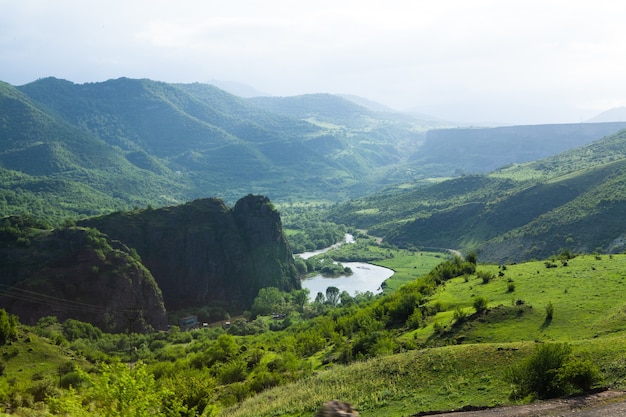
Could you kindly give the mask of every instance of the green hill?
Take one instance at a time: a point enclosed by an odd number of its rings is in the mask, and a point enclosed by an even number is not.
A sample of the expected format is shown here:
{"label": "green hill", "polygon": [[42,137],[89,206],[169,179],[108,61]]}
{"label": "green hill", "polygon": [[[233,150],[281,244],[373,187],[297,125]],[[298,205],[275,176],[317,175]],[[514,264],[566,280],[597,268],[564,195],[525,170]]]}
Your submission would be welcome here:
{"label": "green hill", "polygon": [[[242,99],[207,84],[169,84],[143,79],[121,78],[104,82],[80,84],[53,78],[46,78],[18,87],[0,84],[0,145],[0,174],[4,180],[0,189],[0,205],[5,215],[25,213],[43,216],[57,223],[66,218],[98,214],[141,206],[161,206],[215,195],[232,204],[241,195],[250,193],[267,195],[277,202],[296,201],[337,202],[368,194],[389,185],[478,171],[494,164],[505,165],[522,159],[553,152],[598,138],[623,126],[618,123],[528,127],[514,127],[503,129],[459,129],[436,132],[426,130],[441,127],[400,113],[375,111],[338,96],[319,94],[291,97]],[[543,144],[539,153],[532,153],[531,144]]]}
{"label": "green hill", "polygon": [[410,163],[423,168],[437,166],[449,175],[488,173],[505,165],[533,161],[552,156],[573,148],[585,145],[625,128],[626,122],[614,122],[612,123],[590,123],[514,126],[490,128],[470,128],[440,129],[428,131],[422,147],[410,157]]}
{"label": "green hill", "polygon": [[[468,408],[479,409],[532,401],[544,395],[533,391],[522,397],[516,395],[526,385],[514,376],[522,369],[540,372],[544,386],[554,395],[578,394],[593,389],[623,389],[625,385],[624,346],[626,323],[622,294],[625,255],[591,256],[500,266],[448,259],[428,273],[394,291],[378,296],[357,295],[353,298],[344,297],[339,306],[318,302],[301,304],[289,297],[278,302],[286,317],[260,316],[250,321],[236,319],[228,328],[216,327],[186,332],[174,327],[171,331],[140,335],[105,334],[77,321],[58,322],[48,317],[30,329],[21,327],[17,338],[1,348],[4,377],[0,379],[0,394],[19,415],[32,415],[34,410],[86,415],[131,407],[142,410],[143,415],[176,416],[190,413],[229,416],[310,416],[326,401],[335,398],[349,402],[363,415],[394,417]],[[411,270],[422,263],[423,253],[394,251],[396,255],[380,263]],[[531,361],[544,351],[561,353],[546,364]],[[71,361],[83,369],[72,372]]]}
{"label": "green hill", "polygon": [[386,192],[350,202],[331,211],[331,217],[336,221],[367,229],[394,244],[446,248],[477,248],[484,259],[503,262],[546,257],[565,249],[576,252],[611,251],[623,251],[623,223],[626,204],[626,194],[624,188],[626,161],[626,130],[593,143],[540,161],[512,166],[481,176],[467,176],[412,189],[392,188]]}
{"label": "green hill", "polygon": [[[0,173],[4,180],[0,191],[3,214],[8,215],[23,212],[40,215],[45,213],[37,207],[46,205],[49,211],[48,218],[62,218],[71,214],[93,215],[132,205],[144,205],[149,201],[160,204],[177,200],[183,196],[186,186],[184,181],[173,181],[161,173],[163,167],[141,152],[127,153],[109,145],[94,135],[67,122],[14,88],[4,83],[0,85],[0,106],[2,110],[2,127],[0,131],[0,141],[3,145],[0,155]],[[133,157],[136,161],[142,160],[142,164],[132,164]]]}
{"label": "green hill", "polygon": [[294,265],[293,254],[283,234],[280,216],[266,197],[248,195],[242,198],[231,208],[218,199],[199,199],[183,205],[129,212],[120,212],[80,221],[79,225],[94,228],[136,250],[145,266],[152,272],[162,292],[166,307],[171,310],[202,306],[218,307],[230,312],[248,309],[260,289],[266,287],[274,287],[287,291],[300,288],[300,277]]}

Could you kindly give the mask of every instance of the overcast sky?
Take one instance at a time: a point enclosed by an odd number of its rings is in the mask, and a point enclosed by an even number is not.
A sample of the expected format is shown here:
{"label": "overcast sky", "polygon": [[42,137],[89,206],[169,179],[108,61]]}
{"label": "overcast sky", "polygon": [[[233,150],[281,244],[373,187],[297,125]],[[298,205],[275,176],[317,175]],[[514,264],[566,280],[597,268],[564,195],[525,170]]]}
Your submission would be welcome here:
{"label": "overcast sky", "polygon": [[183,0],[171,1],[149,0],[0,0],[0,80],[18,86],[49,75],[79,83],[102,81],[117,77],[146,78],[169,82],[233,81],[246,84],[266,93],[282,96],[321,92],[359,95],[399,110],[413,110],[454,121],[518,123],[580,122],[610,108],[626,105],[626,2],[619,0],[528,0],[520,1],[498,0],[314,0]]}

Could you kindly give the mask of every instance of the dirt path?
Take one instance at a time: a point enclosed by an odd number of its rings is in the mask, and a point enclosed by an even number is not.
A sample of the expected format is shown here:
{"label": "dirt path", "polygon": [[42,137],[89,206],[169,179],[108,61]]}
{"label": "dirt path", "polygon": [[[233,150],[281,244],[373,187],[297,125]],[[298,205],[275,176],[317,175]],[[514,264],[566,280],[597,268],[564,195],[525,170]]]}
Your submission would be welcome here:
{"label": "dirt path", "polygon": [[532,404],[520,406],[501,407],[474,411],[451,412],[428,414],[418,414],[414,417],[430,415],[440,417],[557,417],[626,417],[626,392],[609,390],[585,396],[539,402]]}

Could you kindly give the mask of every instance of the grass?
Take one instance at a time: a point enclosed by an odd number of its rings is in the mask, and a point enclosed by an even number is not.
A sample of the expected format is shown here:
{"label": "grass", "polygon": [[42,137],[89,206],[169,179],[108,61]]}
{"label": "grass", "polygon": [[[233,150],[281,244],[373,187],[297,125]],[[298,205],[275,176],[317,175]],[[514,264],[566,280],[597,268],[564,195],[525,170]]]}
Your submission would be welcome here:
{"label": "grass", "polygon": [[[370,417],[389,417],[413,415],[422,411],[458,410],[464,406],[490,407],[512,403],[509,397],[511,390],[507,377],[510,367],[533,352],[535,342],[518,342],[502,344],[488,343],[450,346],[418,350],[339,367],[317,373],[306,380],[269,390],[245,401],[238,406],[223,411],[222,417],[310,416],[327,400],[335,398],[352,403],[361,414]],[[572,344],[574,354],[591,353],[602,366],[606,384],[618,388],[622,387],[626,371],[624,353],[625,336],[586,340]]]}
{"label": "grass", "polygon": [[394,275],[385,281],[386,287],[386,291],[393,291],[405,284],[414,280],[418,277],[427,273],[440,263],[447,255],[440,252],[420,252],[410,253],[406,252],[400,255],[397,255],[392,258],[378,261],[370,263],[394,270]]}
{"label": "grass", "polygon": [[[323,402],[334,398],[352,403],[362,415],[391,417],[412,415],[421,411],[452,410],[468,405],[486,407],[513,403],[509,397],[511,387],[506,377],[512,366],[534,351],[537,342],[567,342],[572,346],[574,355],[590,355],[604,377],[601,386],[623,389],[626,385],[626,303],[622,298],[626,277],[626,255],[602,256],[587,255],[574,258],[565,267],[558,261],[556,267],[547,268],[544,262],[532,262],[507,266],[505,270],[495,265],[479,265],[478,271],[492,272],[496,277],[486,284],[476,275],[451,279],[435,293],[430,302],[440,304],[442,310],[423,327],[402,336],[404,342],[412,342],[425,348],[373,359],[344,366],[335,366],[314,374],[305,380],[269,390],[246,400],[237,407],[224,410],[222,416],[310,416]],[[385,260],[386,266],[392,266],[406,276],[411,276],[416,255]],[[482,316],[474,316],[473,300],[478,295],[489,300],[487,312]],[[454,311],[458,307],[470,316],[462,326],[454,326]],[[435,322],[447,329],[440,339],[433,334]],[[550,303],[555,310],[552,320],[546,320],[546,307]],[[461,344],[440,346],[447,341]],[[511,282],[516,284],[512,292],[508,287]],[[525,300],[519,306],[517,300]]]}
{"label": "grass", "polygon": [[[548,261],[557,266],[548,268],[544,261],[510,265],[504,269],[495,265],[479,265],[477,272],[493,274],[494,278],[485,283],[479,273],[447,280],[429,300],[440,311],[417,330],[396,329],[402,334],[398,340],[404,348],[402,352],[344,365],[321,366],[324,354],[332,350],[331,345],[312,360],[312,367],[319,370],[298,381],[264,391],[222,411],[223,417],[256,416],[312,416],[323,402],[334,398],[352,403],[362,415],[370,417],[396,417],[413,415],[423,411],[452,410],[467,406],[488,407],[513,403],[509,397],[511,386],[507,379],[511,367],[533,352],[538,342],[568,342],[576,356],[590,355],[605,379],[598,386],[626,389],[626,303],[621,297],[626,276],[626,255],[603,256],[585,255],[569,260],[567,266],[556,260]],[[0,349],[4,372],[0,380],[0,393],[6,395],[16,386],[18,392],[26,392],[44,378],[56,387],[59,369],[71,361],[79,361],[69,349],[56,345],[49,339],[21,330],[19,340]],[[441,254],[420,252],[411,254],[400,251],[380,264],[396,269],[399,279],[411,280],[443,259]],[[473,301],[479,295],[489,300],[486,314],[479,316],[474,314]],[[463,310],[467,316],[464,324],[454,326],[455,311]],[[266,366],[280,355],[269,350],[261,362]],[[280,340],[279,333],[267,333],[261,336],[267,343]],[[546,320],[546,308],[549,303],[555,308],[552,320]],[[174,357],[184,353],[183,346],[177,346],[178,352],[170,352]],[[442,334],[435,332],[435,323],[443,330]],[[513,290],[508,289],[511,283],[516,284]],[[519,306],[517,300],[525,300]]]}
{"label": "grass", "polygon": [[471,346],[455,346],[417,351],[361,362],[320,372],[306,380],[267,391],[244,402],[240,407],[226,410],[221,415],[230,417],[247,416],[309,416],[328,399],[337,398],[351,403],[364,415],[375,417],[408,415],[427,410],[444,410],[461,407],[470,403],[489,406],[505,402],[508,395],[508,386],[504,381],[505,364],[531,351],[529,345],[519,345],[516,350],[504,350],[495,345],[475,345]]}
{"label": "grass", "polygon": [[[86,364],[85,360],[78,357],[70,349],[56,345],[49,339],[37,336],[33,333],[22,328],[19,332],[18,340],[0,347],[1,361],[4,366],[4,370],[0,379],[0,395],[4,395],[11,390],[19,390],[26,391],[33,383],[45,377],[58,376],[60,367],[66,367],[67,363],[71,361],[82,366]],[[58,384],[58,380],[53,383]]]}
{"label": "grass", "polygon": [[[626,255],[605,256],[599,260],[592,254],[571,259],[566,267],[557,262],[557,268],[546,268],[544,262],[532,262],[516,265],[510,265],[502,272],[504,276],[498,277],[498,266],[479,266],[479,270],[492,271],[497,277],[486,285],[477,276],[471,276],[467,282],[461,277],[449,280],[432,301],[441,304],[445,310],[451,311],[458,307],[471,310],[473,297],[480,296],[487,298],[491,312],[480,321],[473,321],[459,331],[469,342],[508,342],[524,340],[571,341],[596,337],[626,330],[626,303],[623,296],[626,280]],[[553,320],[546,321],[546,307],[551,303],[554,309]],[[423,329],[416,331],[416,337],[423,341],[431,335]],[[510,292],[507,285],[512,282],[516,285],[514,291]],[[503,325],[502,320],[512,318]],[[517,305],[521,299],[523,304]]]}

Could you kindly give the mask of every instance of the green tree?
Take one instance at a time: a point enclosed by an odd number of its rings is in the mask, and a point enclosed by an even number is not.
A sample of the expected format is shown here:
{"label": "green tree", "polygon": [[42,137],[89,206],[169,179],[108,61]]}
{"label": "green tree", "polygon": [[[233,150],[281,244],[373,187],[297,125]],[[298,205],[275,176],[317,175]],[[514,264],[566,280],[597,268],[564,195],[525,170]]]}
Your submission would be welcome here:
{"label": "green tree", "polygon": [[338,304],[339,300],[340,290],[336,287],[332,286],[328,286],[326,290],[326,299],[328,303],[334,306]]}
{"label": "green tree", "polygon": [[77,368],[77,372],[83,380],[88,381],[89,387],[80,395],[72,389],[62,396],[48,399],[51,411],[56,414],[76,416],[133,417],[166,416],[162,407],[163,392],[157,388],[153,375],[148,372],[146,367],[141,361],[132,366],[123,363],[104,364],[100,365],[100,375],[95,377]]}
{"label": "green tree", "polygon": [[475,296],[473,300],[473,306],[478,314],[480,314],[484,312],[487,308],[488,302],[487,298],[482,296]]}
{"label": "green tree", "polygon": [[284,294],[277,288],[273,287],[261,288],[253,303],[251,311],[254,315],[265,315],[273,313],[282,312],[285,302]]}
{"label": "green tree", "polygon": [[8,342],[16,340],[17,338],[18,321],[16,316],[11,314],[7,313],[5,309],[0,309],[0,345],[6,344]]}
{"label": "green tree", "polygon": [[476,250],[470,250],[465,256],[465,261],[472,264],[476,265],[478,260],[478,254]]}
{"label": "green tree", "polygon": [[299,311],[303,311],[304,306],[305,306],[309,299],[310,294],[310,290],[305,288],[304,289],[298,290],[294,292],[293,297],[293,302],[296,306]]}

